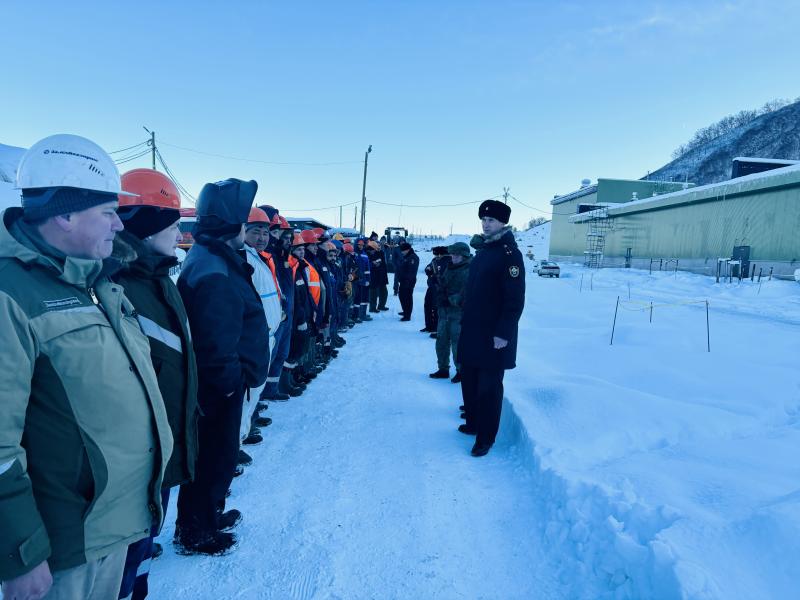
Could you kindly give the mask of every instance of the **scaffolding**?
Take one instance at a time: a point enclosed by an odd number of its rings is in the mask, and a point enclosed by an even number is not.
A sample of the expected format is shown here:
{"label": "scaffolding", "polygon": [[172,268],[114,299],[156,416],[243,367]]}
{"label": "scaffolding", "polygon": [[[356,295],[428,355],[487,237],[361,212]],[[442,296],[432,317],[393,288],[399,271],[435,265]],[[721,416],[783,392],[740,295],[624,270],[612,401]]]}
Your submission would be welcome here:
{"label": "scaffolding", "polygon": [[591,211],[591,217],[587,222],[586,245],[584,266],[591,268],[600,268],[602,265],[605,243],[607,235],[613,228],[613,223],[612,219],[608,214],[608,207],[602,206]]}

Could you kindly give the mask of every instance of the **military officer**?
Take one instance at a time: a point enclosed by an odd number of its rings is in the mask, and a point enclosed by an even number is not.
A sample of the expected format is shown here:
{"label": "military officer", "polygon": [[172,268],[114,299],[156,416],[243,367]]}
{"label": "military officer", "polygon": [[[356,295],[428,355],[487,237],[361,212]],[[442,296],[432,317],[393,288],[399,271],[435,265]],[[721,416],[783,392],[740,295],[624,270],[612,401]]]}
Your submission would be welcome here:
{"label": "military officer", "polygon": [[463,433],[477,436],[472,452],[472,456],[484,456],[490,451],[498,432],[502,405],[504,371],[515,367],[518,331],[518,323],[524,307],[525,283],[523,260],[509,225],[511,209],[507,204],[493,200],[486,200],[478,208],[483,233],[474,236],[470,244],[477,252],[471,263],[466,287],[460,337],[457,352],[459,362],[466,423],[458,428]]}

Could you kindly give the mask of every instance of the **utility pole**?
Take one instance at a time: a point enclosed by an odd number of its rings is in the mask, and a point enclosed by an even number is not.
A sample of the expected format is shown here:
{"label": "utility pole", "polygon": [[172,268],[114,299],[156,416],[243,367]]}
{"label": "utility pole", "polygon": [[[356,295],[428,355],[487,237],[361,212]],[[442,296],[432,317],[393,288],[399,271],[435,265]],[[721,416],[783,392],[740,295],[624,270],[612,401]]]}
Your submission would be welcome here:
{"label": "utility pole", "polygon": [[370,145],[365,153],[364,170],[363,178],[362,195],[362,203],[361,214],[360,231],[362,236],[365,235],[365,221],[366,199],[365,193],[367,176],[368,158],[369,153],[371,153],[372,149],[372,145]]}
{"label": "utility pole", "polygon": [[143,128],[146,132],[150,134],[151,138],[149,142],[150,147],[151,147],[152,169],[156,171],[156,153],[155,132],[153,131],[151,132],[148,128],[143,126]]}
{"label": "utility pole", "polygon": [[340,205],[339,208],[339,226],[341,229],[342,225],[342,216],[343,206]]}
{"label": "utility pole", "polygon": [[509,187],[504,187],[503,190],[504,203],[507,204],[508,204],[508,200],[510,189]]}
{"label": "utility pole", "polygon": [[356,229],[358,225],[358,207],[356,206],[354,206],[354,227],[352,228]]}

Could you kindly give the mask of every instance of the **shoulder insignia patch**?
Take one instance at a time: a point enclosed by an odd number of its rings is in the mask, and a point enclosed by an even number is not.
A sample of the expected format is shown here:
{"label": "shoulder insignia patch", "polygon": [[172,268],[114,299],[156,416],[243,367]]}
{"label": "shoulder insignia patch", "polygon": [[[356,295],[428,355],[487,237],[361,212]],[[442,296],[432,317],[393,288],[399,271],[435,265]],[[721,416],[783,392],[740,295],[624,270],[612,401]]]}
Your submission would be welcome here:
{"label": "shoulder insignia patch", "polygon": [[520,269],[518,266],[514,265],[509,267],[509,273],[512,278],[514,278],[518,277],[520,273]]}

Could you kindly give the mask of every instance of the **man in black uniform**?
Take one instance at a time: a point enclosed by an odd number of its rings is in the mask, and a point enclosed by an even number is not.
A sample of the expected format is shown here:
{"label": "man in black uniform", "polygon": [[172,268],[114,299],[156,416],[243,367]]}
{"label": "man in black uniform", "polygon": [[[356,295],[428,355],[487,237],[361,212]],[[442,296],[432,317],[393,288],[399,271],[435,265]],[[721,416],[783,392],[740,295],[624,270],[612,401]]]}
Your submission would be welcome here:
{"label": "man in black uniform", "polygon": [[401,321],[410,321],[413,308],[413,291],[415,286],[419,264],[419,258],[409,243],[403,242],[399,247],[402,254],[402,258],[396,272],[396,278],[399,285],[398,293],[402,309],[401,315],[402,315]]}
{"label": "man in black uniform", "polygon": [[459,426],[459,432],[478,436],[472,451],[472,456],[482,456],[488,453],[495,440],[499,427],[502,404],[504,371],[515,367],[519,319],[524,308],[525,280],[522,256],[515,241],[509,222],[511,209],[504,203],[489,199],[480,205],[479,210],[483,233],[472,237],[471,246],[477,250],[471,264],[466,289],[458,351],[466,424]]}

